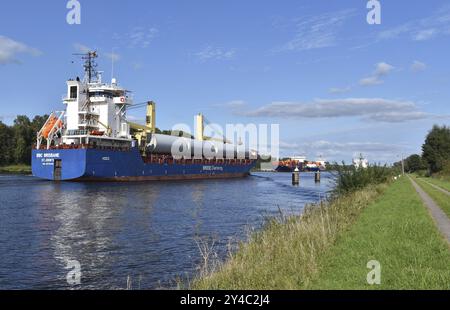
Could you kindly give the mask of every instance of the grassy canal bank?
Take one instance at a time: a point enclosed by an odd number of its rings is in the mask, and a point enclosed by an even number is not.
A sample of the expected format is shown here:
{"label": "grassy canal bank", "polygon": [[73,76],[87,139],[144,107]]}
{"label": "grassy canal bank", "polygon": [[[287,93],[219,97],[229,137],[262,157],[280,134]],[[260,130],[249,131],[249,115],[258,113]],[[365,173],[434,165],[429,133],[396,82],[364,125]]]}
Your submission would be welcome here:
{"label": "grassy canal bank", "polygon": [[0,167],[0,173],[7,174],[31,174],[31,166],[25,165],[9,165],[11,166],[6,166]]}
{"label": "grassy canal bank", "polygon": [[440,207],[450,219],[450,196],[439,190],[431,185],[432,184],[450,192],[450,182],[443,181],[438,179],[430,178],[414,178],[419,183],[422,188]]}
{"label": "grassy canal bank", "polygon": [[[433,221],[411,183],[405,176],[396,181],[373,185],[344,194],[328,203],[309,207],[302,216],[295,216],[273,220],[260,232],[256,233],[245,243],[240,244],[238,252],[230,254],[229,259],[213,271],[205,272],[191,285],[195,289],[450,289],[450,247],[439,233]],[[373,259],[381,264],[381,285],[371,285],[367,284],[367,263]]]}

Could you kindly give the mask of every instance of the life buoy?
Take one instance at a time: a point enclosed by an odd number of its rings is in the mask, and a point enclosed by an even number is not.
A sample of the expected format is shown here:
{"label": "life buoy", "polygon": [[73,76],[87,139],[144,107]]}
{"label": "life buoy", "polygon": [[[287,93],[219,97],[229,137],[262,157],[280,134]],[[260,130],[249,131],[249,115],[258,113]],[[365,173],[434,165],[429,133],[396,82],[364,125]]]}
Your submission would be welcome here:
{"label": "life buoy", "polygon": [[120,100],[121,103],[125,103],[125,97],[121,97]]}

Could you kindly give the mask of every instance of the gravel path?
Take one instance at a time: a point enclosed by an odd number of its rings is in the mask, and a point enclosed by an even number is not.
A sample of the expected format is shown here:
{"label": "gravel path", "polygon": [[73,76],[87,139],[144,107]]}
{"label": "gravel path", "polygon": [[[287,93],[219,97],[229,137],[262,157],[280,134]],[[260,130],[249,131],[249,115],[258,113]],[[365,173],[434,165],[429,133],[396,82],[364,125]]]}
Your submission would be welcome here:
{"label": "gravel path", "polygon": [[447,216],[441,209],[423,189],[410,177],[409,178],[410,180],[423,201],[425,205],[429,210],[431,215],[442,234],[450,245],[450,220]]}

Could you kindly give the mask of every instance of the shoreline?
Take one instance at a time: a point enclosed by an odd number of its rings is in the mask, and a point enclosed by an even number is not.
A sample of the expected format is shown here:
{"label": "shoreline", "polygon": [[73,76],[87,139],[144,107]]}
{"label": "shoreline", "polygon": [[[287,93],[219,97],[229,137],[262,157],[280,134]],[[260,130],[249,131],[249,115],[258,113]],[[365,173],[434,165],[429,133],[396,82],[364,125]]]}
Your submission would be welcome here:
{"label": "shoreline", "polygon": [[13,174],[24,175],[28,175],[32,174],[32,171],[31,166],[25,165],[8,165],[10,166],[6,166],[0,167],[0,174]]}
{"label": "shoreline", "polygon": [[[416,192],[405,175],[400,178],[340,195],[326,202],[309,206],[301,216],[285,216],[269,221],[263,229],[253,234],[222,262],[210,262],[211,267],[201,271],[189,288],[195,290],[224,289],[363,289],[405,289],[409,288],[434,289],[445,289],[450,277],[450,270],[444,270],[450,263],[450,253],[448,245],[442,238]],[[365,267],[370,260],[378,260],[383,267],[383,280],[380,285],[370,285],[366,280],[366,275],[370,270]],[[407,279],[413,270],[414,277]]]}

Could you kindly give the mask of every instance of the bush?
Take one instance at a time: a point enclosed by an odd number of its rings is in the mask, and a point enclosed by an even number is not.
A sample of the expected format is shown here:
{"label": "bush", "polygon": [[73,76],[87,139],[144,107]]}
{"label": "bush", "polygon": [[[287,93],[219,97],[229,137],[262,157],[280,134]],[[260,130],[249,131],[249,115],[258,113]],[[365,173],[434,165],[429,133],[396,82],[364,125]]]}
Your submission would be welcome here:
{"label": "bush", "polygon": [[354,166],[347,166],[344,164],[342,165],[335,165],[336,177],[336,181],[335,194],[339,195],[356,191],[364,188],[370,185],[375,185],[387,182],[397,173],[391,167],[376,165],[370,166],[367,168],[358,168]]}

